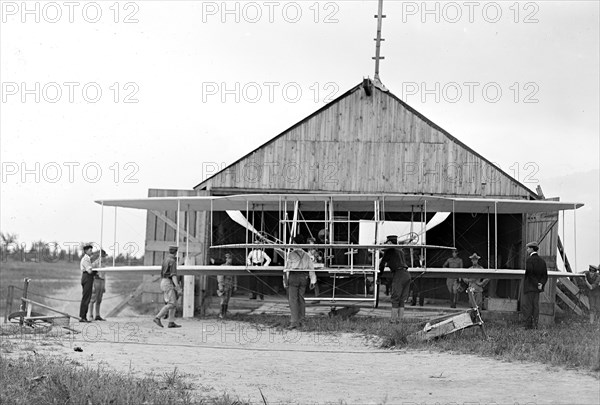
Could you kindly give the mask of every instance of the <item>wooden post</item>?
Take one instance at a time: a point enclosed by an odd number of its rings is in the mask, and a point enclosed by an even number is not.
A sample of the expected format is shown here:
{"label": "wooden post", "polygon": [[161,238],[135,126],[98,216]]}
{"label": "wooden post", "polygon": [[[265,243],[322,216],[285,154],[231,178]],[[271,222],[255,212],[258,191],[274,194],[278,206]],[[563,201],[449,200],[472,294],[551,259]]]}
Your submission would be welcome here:
{"label": "wooden post", "polygon": [[8,321],[8,317],[12,311],[12,306],[14,291],[14,286],[9,284],[6,302],[6,307],[5,311],[4,322],[7,323]]}
{"label": "wooden post", "polygon": [[206,310],[208,306],[209,302],[208,298],[206,298],[210,296],[207,293],[207,276],[203,275],[199,277],[199,315],[203,318],[206,314]]}
{"label": "wooden post", "polygon": [[[190,275],[184,275],[183,278],[183,318],[190,318],[194,317],[194,302],[195,296],[194,291],[195,281],[195,277]],[[187,266],[195,264],[195,258],[187,256],[185,260],[185,265]]]}
{"label": "wooden post", "polygon": [[[23,293],[20,308],[21,313],[23,314],[28,308],[28,306],[26,300],[28,293],[28,288],[30,280],[29,278],[24,278],[24,282]],[[21,314],[19,324],[22,326],[24,322],[24,318]],[[30,313],[27,314],[30,315]]]}

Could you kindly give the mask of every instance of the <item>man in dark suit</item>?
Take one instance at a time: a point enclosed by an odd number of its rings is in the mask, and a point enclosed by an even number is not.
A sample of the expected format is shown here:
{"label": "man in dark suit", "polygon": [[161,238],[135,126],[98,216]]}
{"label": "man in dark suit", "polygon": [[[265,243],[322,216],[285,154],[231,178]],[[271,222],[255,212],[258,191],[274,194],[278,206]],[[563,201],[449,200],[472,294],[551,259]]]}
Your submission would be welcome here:
{"label": "man in dark suit", "polygon": [[521,306],[526,329],[533,329],[537,328],[539,312],[539,295],[543,290],[548,278],[547,271],[547,267],[545,262],[538,254],[539,247],[537,242],[529,242],[526,246],[528,257],[526,261],[526,269],[524,277],[523,293]]}

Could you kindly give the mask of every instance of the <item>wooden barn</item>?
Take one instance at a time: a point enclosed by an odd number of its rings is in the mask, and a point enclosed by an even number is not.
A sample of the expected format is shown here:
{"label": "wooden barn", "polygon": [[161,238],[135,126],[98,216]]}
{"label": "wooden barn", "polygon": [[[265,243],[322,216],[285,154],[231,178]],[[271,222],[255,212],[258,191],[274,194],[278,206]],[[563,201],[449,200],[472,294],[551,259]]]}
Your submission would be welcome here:
{"label": "wooden barn", "polygon": [[[519,182],[387,90],[382,90],[373,80],[365,79],[347,92],[190,190],[150,190],[148,197],[223,195],[255,193],[394,193],[473,198],[533,200],[543,198]],[[556,269],[557,214],[499,214],[495,222],[492,215],[465,213],[456,213],[454,230],[450,223],[443,223],[427,233],[428,244],[456,245],[467,268],[469,255],[476,252],[482,257],[480,261],[484,268],[524,268],[524,243],[533,240],[540,242],[540,255],[546,260],[549,269]],[[191,253],[189,258],[197,264],[208,264],[211,256],[218,261],[220,254],[206,248],[211,240],[213,244],[242,242],[246,231],[224,214],[209,221],[207,212],[196,212],[181,218],[180,232]],[[175,241],[176,213],[151,211],[147,215],[145,265],[160,265],[169,244]],[[499,280],[490,290],[492,296],[514,298],[518,297],[518,281]],[[277,219],[271,212],[255,212],[250,221],[271,234],[277,232]],[[442,300],[449,297],[443,280],[428,280],[427,298]],[[334,240],[356,242],[358,229],[349,220],[348,227],[338,227]],[[554,293],[551,285],[542,300],[541,313],[554,318]],[[448,255],[447,251],[432,252],[427,265],[440,268]],[[147,302],[158,299],[158,283],[145,283],[147,291],[143,298]],[[368,218],[368,213],[344,213],[337,214],[355,219]],[[403,220],[414,214],[398,212],[387,220]],[[237,264],[243,264],[244,251],[236,253]],[[276,280],[266,294],[278,292]],[[249,288],[240,280],[240,288]]]}

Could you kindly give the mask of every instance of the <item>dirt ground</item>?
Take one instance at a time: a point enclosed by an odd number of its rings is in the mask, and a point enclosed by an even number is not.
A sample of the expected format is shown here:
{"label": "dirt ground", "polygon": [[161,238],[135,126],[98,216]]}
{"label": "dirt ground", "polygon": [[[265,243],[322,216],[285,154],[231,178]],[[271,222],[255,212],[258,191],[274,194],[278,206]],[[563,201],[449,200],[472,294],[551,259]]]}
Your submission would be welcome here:
{"label": "dirt ground", "polygon": [[[200,395],[215,397],[227,392],[230,397],[262,404],[261,391],[269,404],[314,404],[346,402],[350,404],[475,403],[600,404],[600,391],[598,379],[574,371],[552,368],[537,364],[509,363],[468,355],[403,350],[397,351],[376,349],[375,342],[367,342],[364,337],[347,334],[336,335],[289,331],[278,328],[262,328],[232,321],[190,319],[178,320],[184,327],[176,329],[160,328],[153,323],[151,317],[121,317],[112,321],[73,325],[80,333],[73,335],[58,333],[39,339],[25,337],[16,344],[33,344],[37,352],[63,356],[95,368],[101,365],[139,376],[150,374],[161,376],[176,369]],[[74,347],[81,347],[83,352],[75,352]]]}

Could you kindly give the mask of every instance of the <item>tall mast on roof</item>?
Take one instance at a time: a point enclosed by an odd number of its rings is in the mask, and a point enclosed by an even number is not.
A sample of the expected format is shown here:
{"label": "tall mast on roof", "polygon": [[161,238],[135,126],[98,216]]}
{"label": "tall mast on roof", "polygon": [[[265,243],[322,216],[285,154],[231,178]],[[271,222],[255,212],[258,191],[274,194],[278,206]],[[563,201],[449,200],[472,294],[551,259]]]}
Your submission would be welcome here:
{"label": "tall mast on roof", "polygon": [[375,60],[375,67],[374,84],[381,87],[385,88],[381,82],[379,74],[379,65],[380,61],[386,58],[380,55],[381,42],[385,40],[381,37],[382,29],[382,20],[387,17],[383,13],[383,0],[379,0],[378,5],[378,14],[374,16],[378,20],[377,25],[377,36],[374,40],[376,41],[376,56],[371,58]]}

